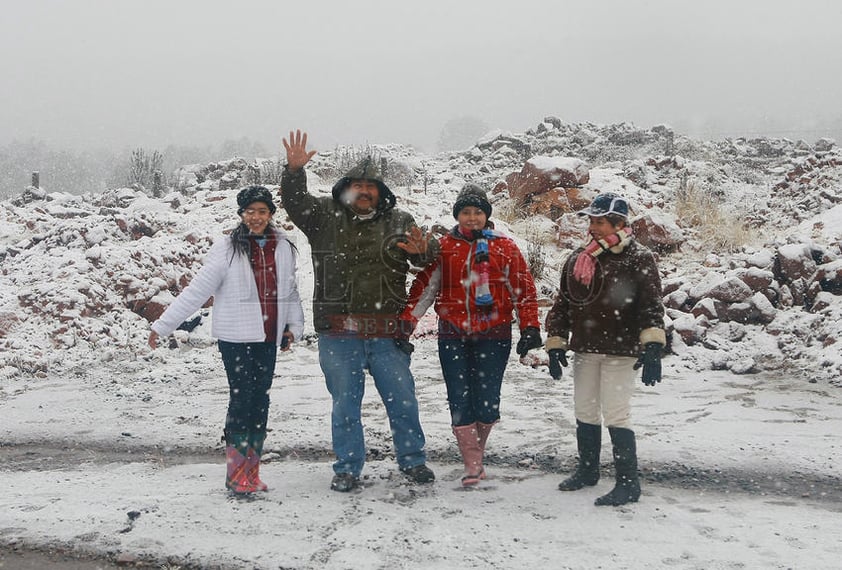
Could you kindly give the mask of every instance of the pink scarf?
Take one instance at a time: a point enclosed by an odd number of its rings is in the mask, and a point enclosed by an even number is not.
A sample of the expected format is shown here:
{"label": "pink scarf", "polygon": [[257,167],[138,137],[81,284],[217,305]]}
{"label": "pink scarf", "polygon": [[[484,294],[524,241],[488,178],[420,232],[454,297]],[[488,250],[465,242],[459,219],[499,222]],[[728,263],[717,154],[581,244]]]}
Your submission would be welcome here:
{"label": "pink scarf", "polygon": [[625,227],[616,233],[612,234],[601,240],[591,239],[584,249],[577,257],[573,270],[574,277],[580,282],[585,285],[590,285],[594,277],[596,266],[596,257],[620,243],[623,247],[631,241],[632,233],[631,227]]}

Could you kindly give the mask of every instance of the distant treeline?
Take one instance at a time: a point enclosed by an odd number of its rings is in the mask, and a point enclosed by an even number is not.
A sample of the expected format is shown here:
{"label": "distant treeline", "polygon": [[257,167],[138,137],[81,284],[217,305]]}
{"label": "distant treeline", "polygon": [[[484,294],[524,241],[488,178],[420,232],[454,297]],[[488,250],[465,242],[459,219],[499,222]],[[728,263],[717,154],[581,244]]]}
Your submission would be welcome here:
{"label": "distant treeline", "polygon": [[[30,184],[33,172],[39,172],[40,186],[49,192],[66,192],[74,194],[97,193],[106,189],[127,186],[130,182],[132,153],[141,147],[126,147],[121,149],[78,150],[53,148],[43,141],[32,140],[24,142],[14,141],[0,148],[0,199],[5,199],[20,193]],[[237,139],[228,139],[218,146],[188,146],[170,145],[162,149],[148,147],[143,150],[150,154],[155,151],[163,155],[163,172],[167,175],[180,166],[197,163],[202,164],[237,157],[249,159],[274,156],[260,143],[244,137]]]}

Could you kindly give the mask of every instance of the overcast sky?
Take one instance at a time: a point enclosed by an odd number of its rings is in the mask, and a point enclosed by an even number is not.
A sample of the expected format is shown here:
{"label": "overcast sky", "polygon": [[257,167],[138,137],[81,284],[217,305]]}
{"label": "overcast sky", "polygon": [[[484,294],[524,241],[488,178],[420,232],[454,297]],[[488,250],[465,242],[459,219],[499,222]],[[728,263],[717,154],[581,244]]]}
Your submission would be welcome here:
{"label": "overcast sky", "polygon": [[277,1],[159,0],[3,0],[0,34],[0,143],[37,138],[59,147],[215,145],[228,138],[249,137],[275,150],[290,127],[309,130],[314,147],[328,149],[339,143],[411,143],[431,151],[446,120],[465,115],[477,117],[493,128],[523,132],[550,114],[570,122],[612,123],[626,120],[645,128],[664,122],[685,133],[717,138],[743,133],[788,136],[798,130],[814,140],[842,127],[842,3],[837,0],[639,0],[557,0]]}

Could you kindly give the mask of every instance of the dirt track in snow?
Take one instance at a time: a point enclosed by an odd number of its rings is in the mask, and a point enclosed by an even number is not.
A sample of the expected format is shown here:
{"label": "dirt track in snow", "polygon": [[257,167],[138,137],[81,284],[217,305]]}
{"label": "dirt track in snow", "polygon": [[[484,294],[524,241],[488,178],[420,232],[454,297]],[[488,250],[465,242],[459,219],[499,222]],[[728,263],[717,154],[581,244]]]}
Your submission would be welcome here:
{"label": "dirt track in snow", "polygon": [[[771,497],[779,497],[781,501],[794,500],[813,503],[833,511],[842,512],[842,477],[794,472],[763,472],[737,469],[723,470],[706,469],[678,463],[660,463],[642,460],[640,465],[643,485],[647,484],[701,491]],[[84,464],[130,463],[149,462],[166,466],[197,463],[222,463],[222,451],[209,449],[187,449],[169,448],[165,451],[157,447],[112,447],[89,445],[74,447],[59,447],[49,443],[31,442],[0,446],[0,460],[8,469],[21,472],[48,470],[75,469]],[[331,450],[309,447],[279,447],[270,449],[270,457],[293,457],[299,461],[323,461],[332,456]],[[558,473],[560,478],[573,468],[572,457],[568,463],[559,466],[554,458],[533,456],[529,469],[538,468],[547,473]],[[486,461],[487,465],[517,468],[523,460],[522,456],[503,456],[491,454]],[[457,458],[434,452],[428,454],[431,462],[440,464],[451,462]],[[603,477],[611,477],[610,465],[603,459]]]}

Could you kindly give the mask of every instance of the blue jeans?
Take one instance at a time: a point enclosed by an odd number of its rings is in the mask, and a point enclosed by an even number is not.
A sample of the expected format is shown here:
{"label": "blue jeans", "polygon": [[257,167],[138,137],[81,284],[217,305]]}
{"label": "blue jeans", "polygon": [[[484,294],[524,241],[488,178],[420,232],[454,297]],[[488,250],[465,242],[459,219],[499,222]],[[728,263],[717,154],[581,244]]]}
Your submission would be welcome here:
{"label": "blue jeans", "polygon": [[512,345],[510,326],[509,330],[500,334],[461,336],[451,334],[439,335],[439,357],[447,390],[452,426],[470,425],[477,421],[491,424],[500,419],[500,395],[503,378]]}
{"label": "blue jeans", "polygon": [[265,434],[270,401],[269,394],[274,374],[277,350],[276,344],[264,342],[250,343],[237,343],[218,341],[218,345],[226,372],[229,386],[229,401],[225,429],[227,442],[229,434],[242,433]]}
{"label": "blue jeans", "polygon": [[353,336],[321,334],[319,338],[319,359],[333,403],[332,412],[332,433],[333,449],[337,459],[333,466],[335,473],[349,473],[358,478],[363,470],[366,450],[361,415],[361,409],[365,386],[365,370],[369,371],[384,404],[389,420],[398,464],[403,470],[425,463],[427,458],[424,451],[425,439],[420,423],[414,379],[410,371],[410,357],[396,346],[392,338],[358,338]]}

